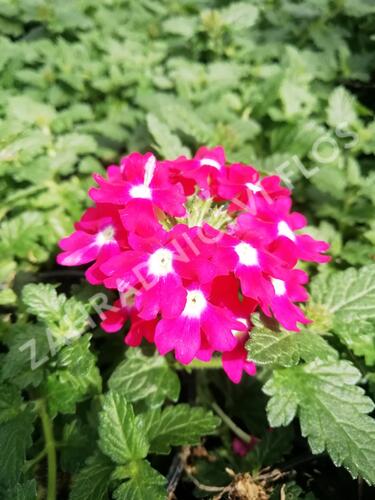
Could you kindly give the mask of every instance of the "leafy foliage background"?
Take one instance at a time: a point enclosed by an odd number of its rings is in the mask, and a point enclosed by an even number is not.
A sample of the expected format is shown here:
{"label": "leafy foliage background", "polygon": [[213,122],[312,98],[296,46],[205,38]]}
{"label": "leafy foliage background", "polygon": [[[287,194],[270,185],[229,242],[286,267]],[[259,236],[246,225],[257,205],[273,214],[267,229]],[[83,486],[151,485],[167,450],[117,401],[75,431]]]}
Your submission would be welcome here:
{"label": "leafy foliage background", "polygon": [[[276,499],[282,493],[290,498],[333,498],[358,491],[346,470],[331,468],[325,454],[317,457],[313,467],[329,471],[329,480],[298,464],[298,456],[327,452],[333,461],[369,483],[375,483],[375,425],[371,415],[375,393],[375,203],[374,38],[375,6],[371,0],[254,0],[244,1],[196,0],[54,0],[0,0],[0,262],[1,350],[0,435],[0,497],[5,499],[68,498],[74,500],[166,498],[166,483],[173,487],[174,462],[182,446],[197,445],[204,436],[206,448],[189,452],[176,492],[178,499],[213,494],[196,484],[221,487],[226,495],[240,494],[239,478]],[[258,324],[248,344],[250,358],[262,366],[256,379],[244,380],[238,387],[228,383],[217,370],[197,370],[187,373],[146,351],[125,352],[120,335],[107,337],[95,325],[95,306],[87,300],[96,292],[81,281],[83,273],[59,269],[54,262],[58,240],[70,232],[88,202],[86,194],[92,175],[128,151],[154,149],[162,158],[192,153],[200,145],[224,145],[230,160],[248,161],[265,173],[278,171],[287,183],[293,183],[296,206],[309,217],[312,233],[331,242],[332,264],[308,269],[314,276],[308,313],[315,322],[299,335],[275,331]],[[242,460],[232,453],[233,424],[261,440]],[[288,473],[276,482],[262,479],[261,471],[268,465]],[[212,402],[225,411],[222,424],[210,409]],[[224,471],[227,466],[236,473],[235,480]]]}

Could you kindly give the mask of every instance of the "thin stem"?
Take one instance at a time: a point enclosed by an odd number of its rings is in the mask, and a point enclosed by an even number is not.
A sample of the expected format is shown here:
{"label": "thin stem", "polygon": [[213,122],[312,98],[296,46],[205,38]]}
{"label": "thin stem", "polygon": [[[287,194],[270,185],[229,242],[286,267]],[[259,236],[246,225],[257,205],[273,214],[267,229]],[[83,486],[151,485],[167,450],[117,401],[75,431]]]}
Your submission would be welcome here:
{"label": "thin stem", "polygon": [[47,452],[46,448],[44,448],[41,452],[32,459],[28,461],[26,466],[27,470],[31,469],[33,467],[37,464],[46,456]]}
{"label": "thin stem", "polygon": [[212,405],[213,410],[217,413],[230,430],[238,437],[243,441],[246,443],[250,443],[252,438],[250,435],[237,426],[229,416],[214,402]]}
{"label": "thin stem", "polygon": [[44,400],[40,400],[38,405],[39,415],[41,420],[45,442],[45,448],[47,455],[48,474],[47,493],[47,500],[56,500],[56,491],[57,473],[56,450],[53,432],[53,427],[52,422],[48,414],[45,402]]}

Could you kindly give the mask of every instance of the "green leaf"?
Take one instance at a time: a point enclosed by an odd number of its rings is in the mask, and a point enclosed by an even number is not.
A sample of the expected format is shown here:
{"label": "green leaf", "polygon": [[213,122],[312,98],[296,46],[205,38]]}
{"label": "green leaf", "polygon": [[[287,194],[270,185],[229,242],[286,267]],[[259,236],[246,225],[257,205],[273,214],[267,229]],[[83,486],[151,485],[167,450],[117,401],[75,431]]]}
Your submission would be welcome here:
{"label": "green leaf", "polygon": [[168,126],[160,120],[153,114],[149,113],[147,116],[147,125],[150,132],[156,142],[158,152],[165,158],[172,159],[176,158],[181,155],[184,155],[190,158],[190,152],[187,148],[183,146],[178,136],[172,133]]}
{"label": "green leaf", "polygon": [[109,497],[107,493],[111,475],[114,469],[114,466],[110,460],[100,453],[96,453],[86,461],[85,465],[74,478],[72,488],[69,496],[69,500],[105,500]]}
{"label": "green leaf", "polygon": [[84,335],[70,345],[62,348],[57,356],[56,365],[57,369],[48,375],[46,386],[48,405],[51,413],[75,413],[76,404],[90,396],[101,392],[101,377],[98,369],[96,365],[96,357],[90,350],[90,335]]}
{"label": "green leaf", "polygon": [[0,386],[0,424],[9,420],[15,417],[21,412],[22,400],[21,394],[18,388],[12,385],[6,384],[8,385],[2,384]]}
{"label": "green leaf", "polygon": [[3,500],[35,500],[37,497],[37,484],[34,479],[28,481],[24,483],[20,483],[13,486],[6,491],[5,496]]}
{"label": "green leaf", "polygon": [[53,107],[44,103],[34,100],[28,96],[24,95],[25,96],[17,96],[9,98],[8,105],[7,114],[9,118],[13,118],[25,123],[32,124],[36,124],[41,127],[48,126],[55,117],[56,112]]}
{"label": "green leaf", "polygon": [[88,312],[84,304],[72,297],[68,300],[64,294],[57,294],[55,287],[49,284],[28,284],[23,288],[22,295],[23,301],[26,305],[28,311],[47,324],[52,335],[61,341],[71,339],[77,337],[86,330],[89,320]]}
{"label": "green leaf", "polygon": [[224,23],[228,25],[231,29],[236,30],[241,30],[252,27],[257,21],[259,12],[257,7],[248,3],[242,2],[234,2],[229,6],[224,9],[222,9],[221,13]]}
{"label": "green leaf", "polygon": [[22,291],[22,300],[27,307],[27,311],[35,316],[39,319],[48,322],[58,321],[62,314],[62,309],[67,297],[63,295],[57,295],[56,286],[49,284],[38,283],[40,284],[27,284]]}
{"label": "green leaf", "polygon": [[334,332],[347,347],[353,351],[356,356],[363,356],[365,359],[366,366],[375,366],[375,322],[373,321],[364,320],[359,317],[357,319],[350,322],[342,321],[338,320],[334,322],[333,327]]}
{"label": "green leaf", "polygon": [[147,461],[143,460],[142,461],[132,462],[127,466],[123,470],[124,477],[130,477],[128,481],[120,485],[114,492],[114,498],[117,500],[165,500],[167,497],[166,484],[166,480],[161,474],[151,467]]}
{"label": "green leaf", "polygon": [[359,270],[351,268],[341,272],[334,272],[328,275],[320,275],[312,282],[311,291],[312,300],[325,306],[328,311],[336,314],[336,317],[345,321],[349,321],[359,316],[364,320],[367,319],[375,318],[375,264],[360,268]]}
{"label": "green leaf", "polygon": [[201,437],[214,433],[220,423],[220,419],[211,412],[199,407],[191,407],[185,403],[173,406],[169,406],[163,410],[153,410],[141,415],[144,425],[147,430],[148,435],[151,445],[150,451],[154,453],[170,453],[170,446],[189,445],[199,444]]}
{"label": "green leaf", "polygon": [[159,407],[167,398],[173,401],[177,401],[180,390],[180,383],[177,374],[169,367],[165,358],[157,355],[150,357],[144,356],[139,349],[132,349],[127,351],[127,359],[119,364],[111,376],[108,383],[110,389],[120,392],[125,396],[128,401],[133,402],[144,400],[150,408]]}
{"label": "green leaf", "polygon": [[5,356],[1,366],[1,380],[10,380],[16,385],[21,388],[32,386],[37,386],[41,383],[43,376],[43,372],[51,356],[49,341],[47,335],[45,328],[38,324],[26,324],[18,323],[10,327],[3,340],[10,350]]}
{"label": "green leaf", "polygon": [[361,476],[370,483],[375,483],[375,421],[366,414],[373,410],[374,404],[364,393],[363,389],[355,385],[361,376],[358,370],[347,361],[327,362],[317,360],[306,365],[274,371],[273,376],[264,386],[264,392],[271,397],[267,407],[269,422],[272,427],[289,424],[298,411],[303,436],[307,437],[313,453],[317,454],[327,450],[336,466],[343,465],[349,470],[353,477]]}
{"label": "green leaf", "polygon": [[333,127],[346,127],[353,124],[358,119],[357,116],[354,105],[354,98],[345,88],[340,86],[335,89],[329,97],[327,115],[327,123]]}
{"label": "green leaf", "polygon": [[262,326],[257,326],[252,330],[250,339],[245,346],[248,351],[248,360],[253,361],[260,365],[266,365],[273,364],[288,367],[297,365],[301,358],[308,362],[318,358],[325,360],[333,359],[337,358],[337,352],[318,334],[305,329],[300,332],[293,332],[282,329],[279,331],[274,331]]}
{"label": "green leaf", "polygon": [[0,460],[1,464],[0,473],[0,485],[7,486],[12,486],[19,481],[25,460],[27,450],[31,445],[32,442],[31,437],[33,429],[33,418],[31,414],[26,411],[16,417],[0,425]]}
{"label": "green leaf", "polygon": [[78,418],[68,423],[63,427],[62,442],[62,446],[60,452],[60,461],[62,469],[67,472],[76,472],[81,467],[82,467],[87,457],[93,453],[96,446],[96,434],[95,429],[83,424]]}
{"label": "green leaf", "polygon": [[140,419],[135,417],[132,406],[123,395],[113,391],[109,391],[104,397],[103,406],[99,419],[99,445],[102,451],[119,464],[124,464],[129,461],[140,459],[146,457],[149,447],[148,441],[144,431],[143,424]]}

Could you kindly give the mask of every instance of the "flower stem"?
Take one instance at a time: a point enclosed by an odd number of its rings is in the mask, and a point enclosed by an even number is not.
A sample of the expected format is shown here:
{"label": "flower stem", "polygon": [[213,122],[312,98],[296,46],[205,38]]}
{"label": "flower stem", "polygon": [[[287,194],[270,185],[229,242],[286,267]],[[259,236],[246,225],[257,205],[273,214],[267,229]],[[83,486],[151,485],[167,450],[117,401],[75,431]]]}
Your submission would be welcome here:
{"label": "flower stem", "polygon": [[214,402],[212,405],[213,410],[217,413],[230,430],[238,437],[243,441],[246,443],[250,443],[251,441],[251,436],[236,425],[230,417]]}
{"label": "flower stem", "polygon": [[38,410],[42,425],[45,442],[45,448],[47,455],[48,474],[47,493],[47,500],[56,500],[57,465],[56,458],[56,450],[53,432],[53,427],[52,422],[48,414],[44,399],[39,401]]}

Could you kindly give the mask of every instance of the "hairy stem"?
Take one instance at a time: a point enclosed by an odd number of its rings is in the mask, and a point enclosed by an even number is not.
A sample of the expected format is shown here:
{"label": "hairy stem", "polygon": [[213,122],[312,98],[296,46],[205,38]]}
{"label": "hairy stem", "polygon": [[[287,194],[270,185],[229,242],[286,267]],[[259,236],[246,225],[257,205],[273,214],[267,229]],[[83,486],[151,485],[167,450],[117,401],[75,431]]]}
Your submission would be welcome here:
{"label": "hairy stem", "polygon": [[45,442],[45,448],[47,455],[48,474],[47,493],[47,500],[56,500],[56,492],[57,470],[56,453],[56,449],[53,432],[53,427],[52,422],[48,414],[45,401],[40,399],[38,407],[39,415],[41,420]]}

